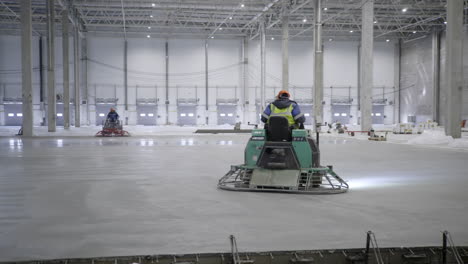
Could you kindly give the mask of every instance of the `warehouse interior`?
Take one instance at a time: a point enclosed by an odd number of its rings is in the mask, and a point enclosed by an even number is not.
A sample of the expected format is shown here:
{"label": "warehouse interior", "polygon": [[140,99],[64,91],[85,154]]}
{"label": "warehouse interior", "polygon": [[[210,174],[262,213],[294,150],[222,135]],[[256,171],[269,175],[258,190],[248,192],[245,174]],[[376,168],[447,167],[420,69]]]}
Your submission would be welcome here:
{"label": "warehouse interior", "polygon": [[[286,263],[468,263],[468,192],[468,171],[464,163],[468,160],[468,68],[468,0],[0,0],[0,262],[37,261],[48,263],[156,263]],[[289,127],[286,138],[274,140],[281,133],[270,113],[265,128],[261,118],[285,90],[298,107],[306,122]],[[281,162],[261,163],[269,148],[291,148]],[[298,173],[290,171],[288,158],[296,159]],[[119,116],[115,126],[108,115],[112,108]],[[287,186],[287,177],[293,177],[295,185]],[[306,169],[307,184],[300,183]],[[231,183],[229,176],[243,181]],[[272,185],[258,184],[259,178]],[[303,160],[312,160],[307,167]]]}

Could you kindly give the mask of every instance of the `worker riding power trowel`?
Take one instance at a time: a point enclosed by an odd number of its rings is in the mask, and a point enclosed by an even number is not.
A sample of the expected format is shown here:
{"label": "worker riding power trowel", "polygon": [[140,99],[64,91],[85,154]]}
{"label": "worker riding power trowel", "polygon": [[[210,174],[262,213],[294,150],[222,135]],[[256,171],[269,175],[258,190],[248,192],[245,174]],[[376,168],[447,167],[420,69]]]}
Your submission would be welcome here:
{"label": "worker riding power trowel", "polygon": [[287,117],[279,115],[271,115],[264,129],[254,129],[245,150],[245,160],[243,165],[233,165],[228,173],[219,180],[218,187],[225,190],[242,191],[261,191],[318,194],[333,194],[346,192],[349,188],[347,183],[334,172],[331,166],[320,166],[320,153],[318,145],[318,131],[316,140],[312,139],[309,130],[292,127]]}

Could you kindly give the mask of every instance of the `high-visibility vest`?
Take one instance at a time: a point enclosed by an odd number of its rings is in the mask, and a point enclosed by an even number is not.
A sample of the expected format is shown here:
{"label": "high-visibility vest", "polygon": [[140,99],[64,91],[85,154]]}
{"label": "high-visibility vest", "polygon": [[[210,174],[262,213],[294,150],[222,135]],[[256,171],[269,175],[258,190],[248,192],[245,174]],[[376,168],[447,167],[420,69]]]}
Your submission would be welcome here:
{"label": "high-visibility vest", "polygon": [[289,126],[291,126],[295,125],[295,120],[292,114],[293,106],[293,104],[286,108],[279,108],[274,105],[275,104],[270,104],[270,108],[271,112],[270,117],[275,116],[283,116],[287,118],[288,120]]}

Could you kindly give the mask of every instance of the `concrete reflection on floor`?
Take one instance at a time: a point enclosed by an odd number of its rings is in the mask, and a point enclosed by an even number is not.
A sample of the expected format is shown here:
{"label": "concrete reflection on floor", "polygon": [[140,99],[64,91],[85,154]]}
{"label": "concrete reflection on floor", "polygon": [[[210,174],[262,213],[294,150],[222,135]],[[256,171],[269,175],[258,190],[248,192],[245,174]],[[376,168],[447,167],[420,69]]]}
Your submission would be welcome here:
{"label": "concrete reflection on floor", "polygon": [[322,138],[321,143],[323,165],[333,164],[336,172],[349,182],[351,189],[347,194],[314,196],[266,193],[244,193],[223,191],[216,188],[217,180],[228,171],[230,164],[241,164],[248,135],[196,135],[192,136],[174,136],[115,138],[0,138],[0,260],[149,254],[229,251],[228,236],[234,233],[238,239],[240,251],[363,247],[365,232],[370,229],[375,232],[381,246],[437,245],[440,241],[440,230],[450,230],[457,244],[468,244],[468,193],[467,152],[346,139]]}

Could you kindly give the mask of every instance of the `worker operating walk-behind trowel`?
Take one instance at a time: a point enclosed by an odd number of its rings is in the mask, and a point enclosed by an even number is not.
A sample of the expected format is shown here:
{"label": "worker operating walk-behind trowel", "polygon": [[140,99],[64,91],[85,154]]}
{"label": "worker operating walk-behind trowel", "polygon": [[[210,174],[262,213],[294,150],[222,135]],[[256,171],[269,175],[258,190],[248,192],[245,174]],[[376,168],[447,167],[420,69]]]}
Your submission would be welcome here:
{"label": "worker operating walk-behind trowel", "polygon": [[281,91],[276,101],[269,105],[265,111],[262,119],[267,122],[264,129],[254,129],[245,150],[245,164],[231,166],[230,171],[219,180],[218,187],[225,190],[242,191],[260,191],[317,194],[333,194],[346,192],[349,185],[333,171],[332,166],[320,166],[320,153],[317,142],[311,138],[309,130],[303,129],[303,125],[295,123],[301,116],[300,111],[293,111],[297,105],[294,101],[285,108],[278,108],[287,104],[277,104],[278,100],[283,100],[282,92],[287,93],[287,100],[289,100],[289,93]]}

